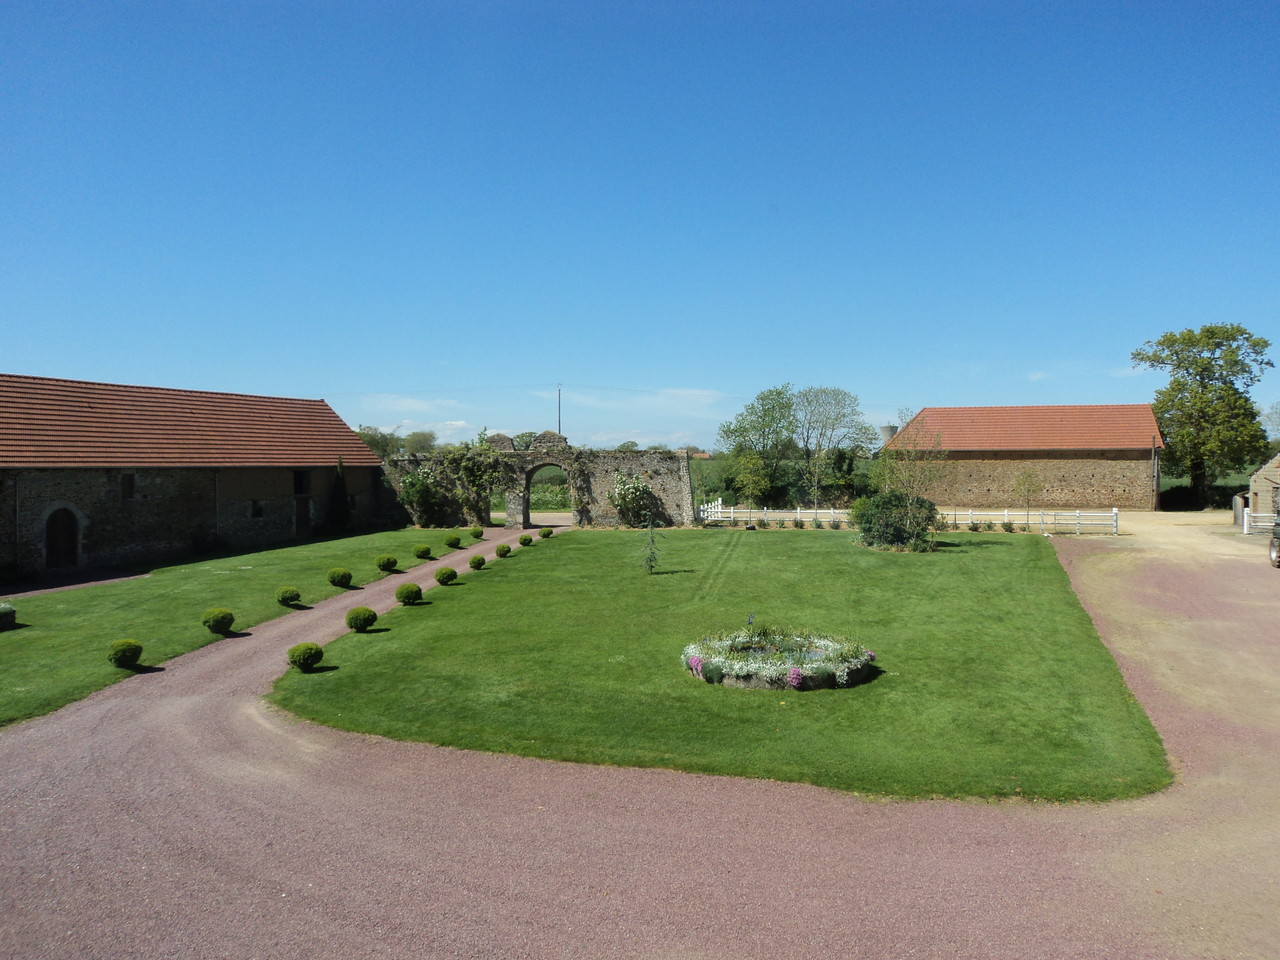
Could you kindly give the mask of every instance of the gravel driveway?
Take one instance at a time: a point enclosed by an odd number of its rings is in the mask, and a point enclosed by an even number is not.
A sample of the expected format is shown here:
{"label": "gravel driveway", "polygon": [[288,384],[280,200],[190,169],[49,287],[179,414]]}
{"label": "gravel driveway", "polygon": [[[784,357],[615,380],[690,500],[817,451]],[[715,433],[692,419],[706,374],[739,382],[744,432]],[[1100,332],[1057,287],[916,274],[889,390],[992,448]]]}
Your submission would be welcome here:
{"label": "gravel driveway", "polygon": [[[660,958],[1055,958],[1274,957],[1280,949],[1278,735],[1280,574],[1265,563],[1265,539],[1234,536],[1221,515],[1125,516],[1122,537],[1054,540],[1078,590],[1176,761],[1179,783],[1159,795],[1112,805],[873,801],[812,787],[646,770],[583,766],[467,752],[342,733],[295,720],[261,702],[293,642],[339,635],[349,598],[338,598],[200,650],[47,716],[0,731],[3,820],[0,837],[0,956],[16,958]],[[362,591],[361,602],[384,611],[399,577]],[[484,552],[519,532],[491,531]]]}

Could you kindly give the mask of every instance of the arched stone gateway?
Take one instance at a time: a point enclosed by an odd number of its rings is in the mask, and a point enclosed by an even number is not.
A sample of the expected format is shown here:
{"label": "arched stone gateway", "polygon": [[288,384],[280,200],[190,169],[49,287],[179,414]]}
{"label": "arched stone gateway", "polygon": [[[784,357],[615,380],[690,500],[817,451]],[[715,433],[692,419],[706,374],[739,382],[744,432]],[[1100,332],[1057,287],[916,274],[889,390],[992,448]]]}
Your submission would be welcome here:
{"label": "arched stone gateway", "polygon": [[690,526],[695,520],[688,456],[684,451],[598,451],[571,447],[564,436],[551,431],[545,431],[533,439],[528,450],[517,451],[511,438],[503,434],[492,434],[486,441],[512,465],[509,484],[505,492],[507,528],[520,529],[532,526],[529,511],[529,490],[533,475],[545,466],[560,467],[567,475],[575,526],[619,526],[623,522],[608,497],[619,475],[636,477],[648,486],[653,495],[654,520],[665,526]]}

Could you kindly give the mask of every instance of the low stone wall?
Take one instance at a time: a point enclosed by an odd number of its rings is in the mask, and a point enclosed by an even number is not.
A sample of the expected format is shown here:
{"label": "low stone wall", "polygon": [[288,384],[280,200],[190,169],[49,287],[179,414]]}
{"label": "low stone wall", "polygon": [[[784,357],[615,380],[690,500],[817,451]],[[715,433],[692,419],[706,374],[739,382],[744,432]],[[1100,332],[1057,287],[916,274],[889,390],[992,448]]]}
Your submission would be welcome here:
{"label": "low stone wall", "polygon": [[1005,508],[1023,505],[1013,492],[1018,478],[1029,469],[1035,470],[1044,489],[1032,501],[1032,507],[1059,509],[1093,508],[1141,510],[1153,510],[1157,507],[1150,455],[1137,459],[1099,453],[1092,456],[1032,456],[1024,458],[961,457],[951,453],[941,471],[942,478],[925,493],[928,498],[941,505],[978,508]]}

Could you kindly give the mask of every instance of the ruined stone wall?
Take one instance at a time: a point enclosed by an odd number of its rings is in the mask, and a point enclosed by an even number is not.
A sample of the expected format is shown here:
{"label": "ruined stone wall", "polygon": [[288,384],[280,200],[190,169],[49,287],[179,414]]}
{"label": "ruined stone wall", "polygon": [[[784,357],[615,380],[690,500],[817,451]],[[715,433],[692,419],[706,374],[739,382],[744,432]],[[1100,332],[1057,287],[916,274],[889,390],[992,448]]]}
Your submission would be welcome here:
{"label": "ruined stone wall", "polygon": [[1012,493],[1018,476],[1030,468],[1038,473],[1043,489],[1030,505],[1047,509],[1106,509],[1153,510],[1157,508],[1150,453],[1126,455],[1122,452],[1100,451],[1060,453],[1052,451],[1033,451],[1023,455],[1000,454],[948,455],[941,480],[924,494],[938,505],[977,508],[1006,508],[1023,505]]}

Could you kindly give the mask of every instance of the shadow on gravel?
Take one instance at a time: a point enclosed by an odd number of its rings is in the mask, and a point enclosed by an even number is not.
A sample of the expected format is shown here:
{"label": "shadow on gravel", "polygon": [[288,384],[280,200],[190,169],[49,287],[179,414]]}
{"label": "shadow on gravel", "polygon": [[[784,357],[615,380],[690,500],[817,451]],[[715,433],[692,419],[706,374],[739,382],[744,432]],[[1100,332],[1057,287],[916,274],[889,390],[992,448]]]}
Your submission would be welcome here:
{"label": "shadow on gravel", "polygon": [[132,673],[137,674],[150,674],[164,672],[165,667],[143,665],[139,664],[129,668]]}
{"label": "shadow on gravel", "polygon": [[281,605],[292,611],[303,611],[312,609],[311,605],[300,603],[290,603]]}
{"label": "shadow on gravel", "polygon": [[231,631],[224,634],[219,634],[220,639],[237,639],[251,637],[252,635],[251,631]]}

